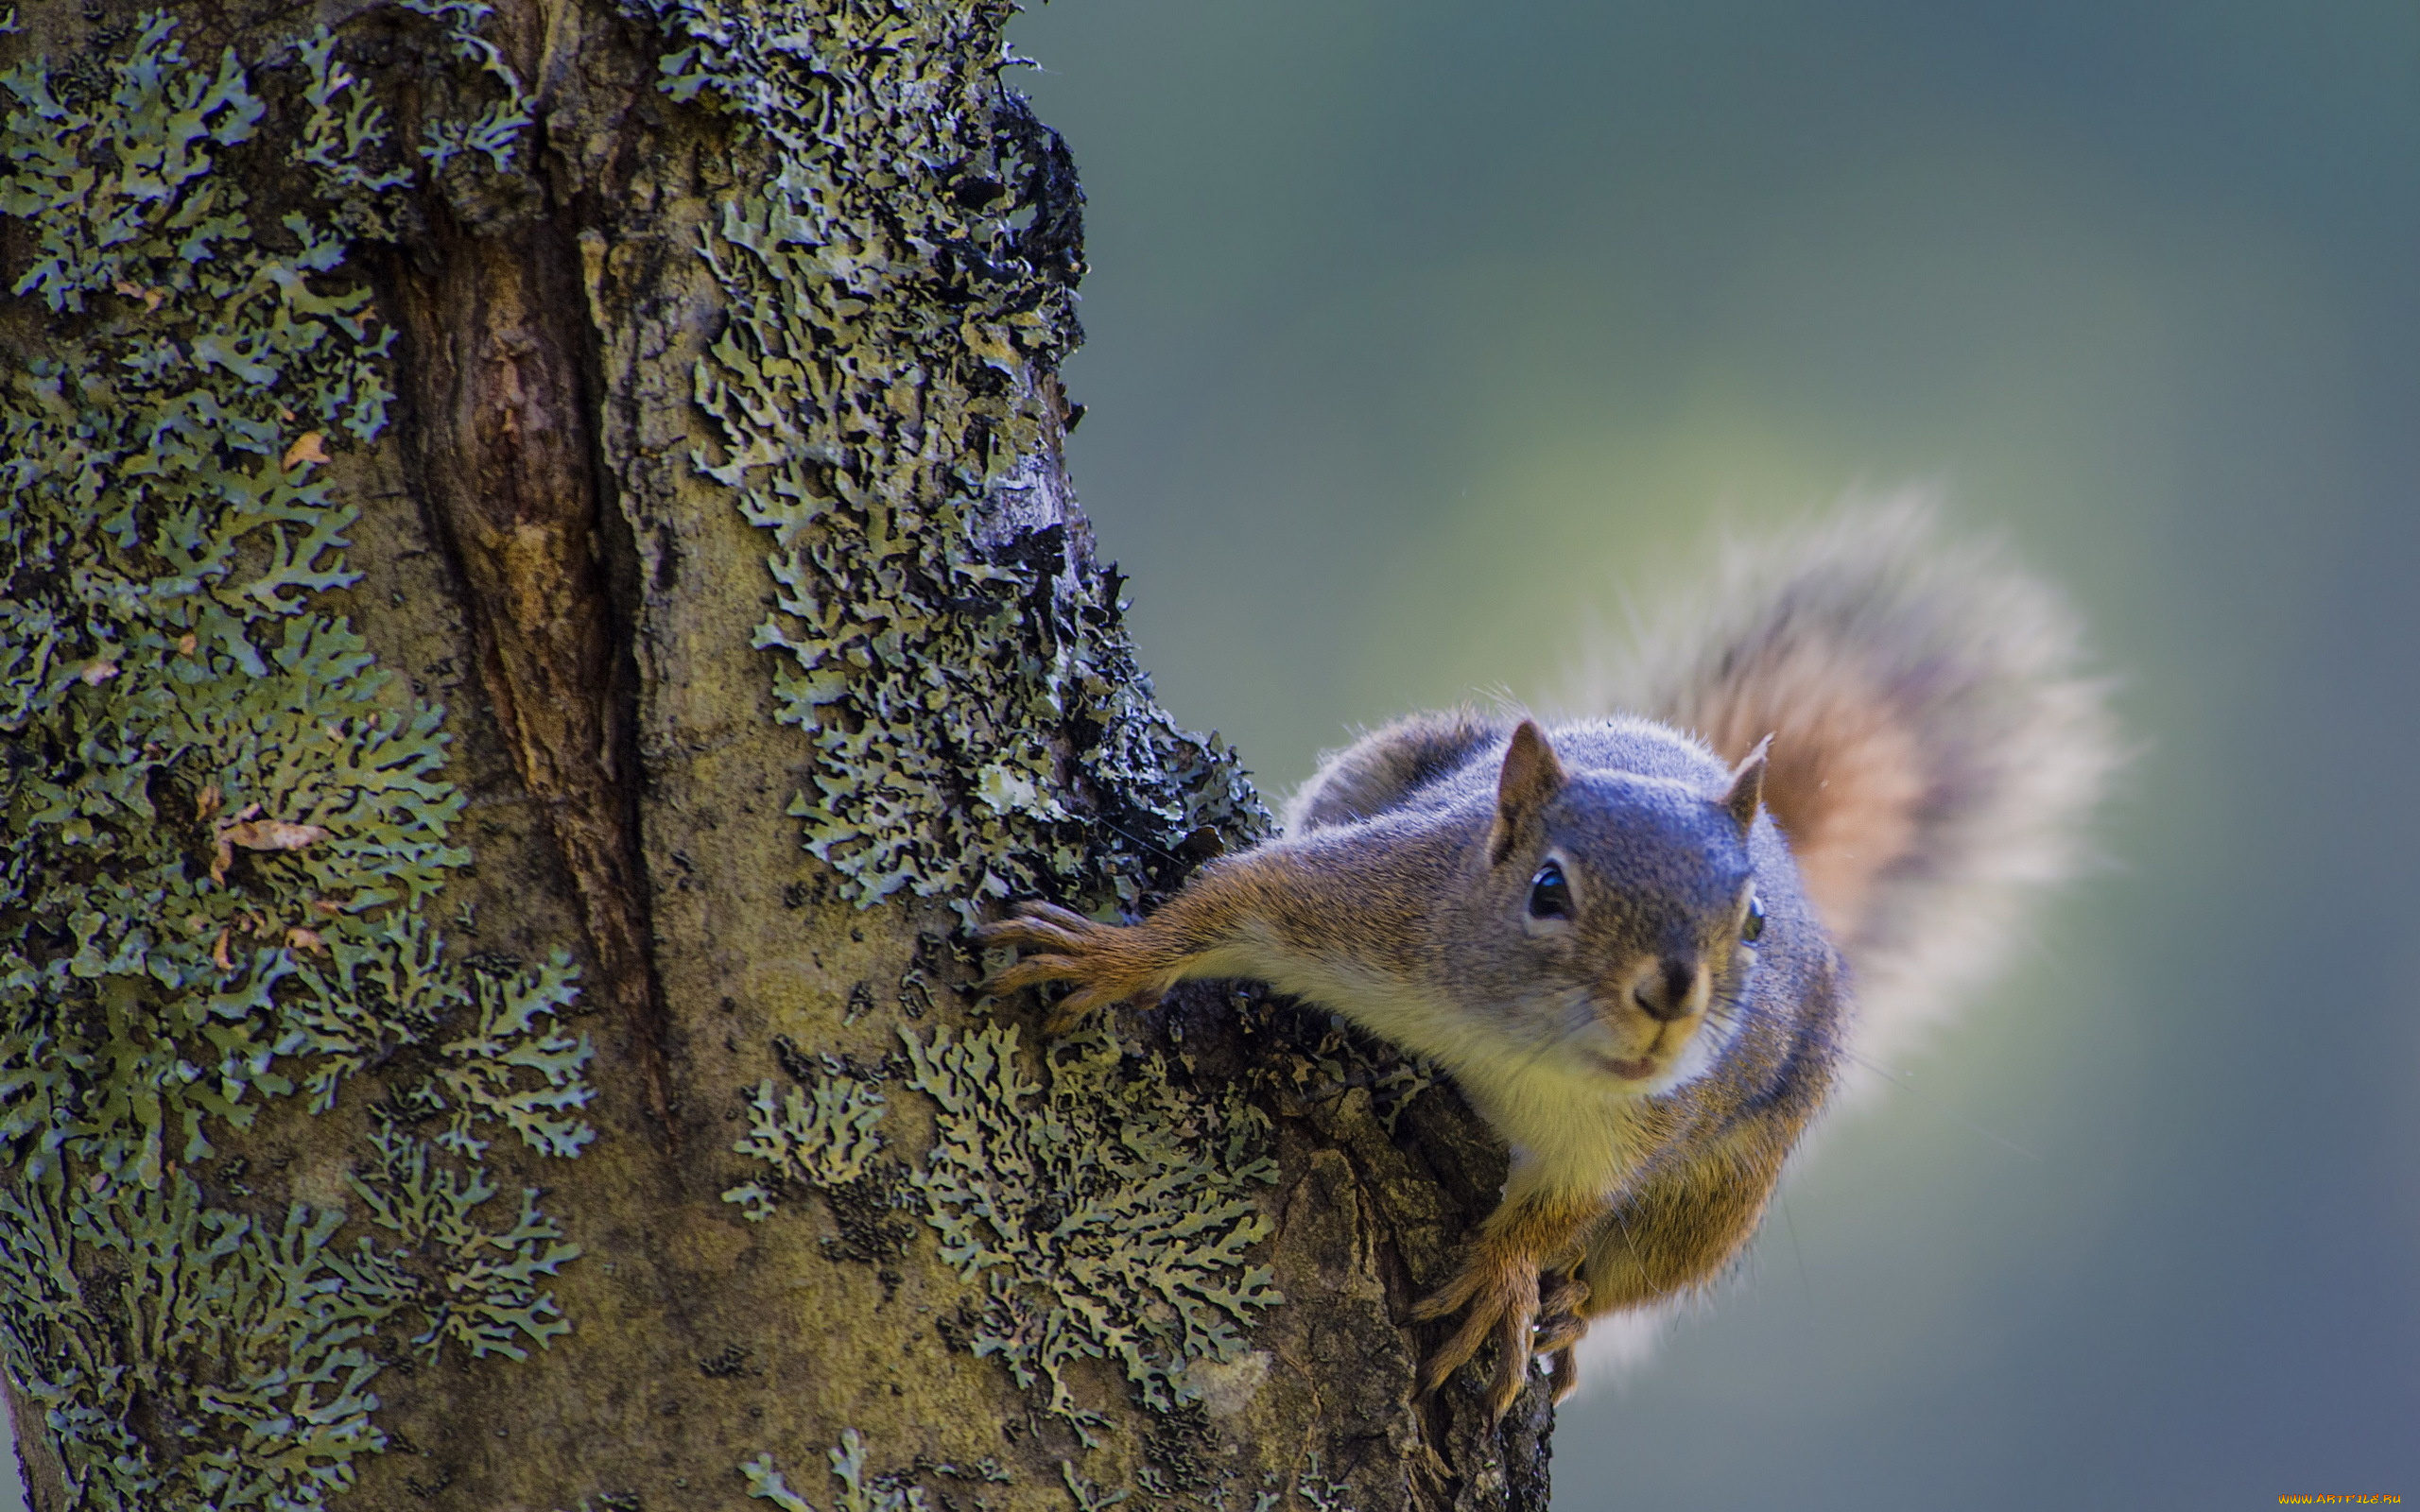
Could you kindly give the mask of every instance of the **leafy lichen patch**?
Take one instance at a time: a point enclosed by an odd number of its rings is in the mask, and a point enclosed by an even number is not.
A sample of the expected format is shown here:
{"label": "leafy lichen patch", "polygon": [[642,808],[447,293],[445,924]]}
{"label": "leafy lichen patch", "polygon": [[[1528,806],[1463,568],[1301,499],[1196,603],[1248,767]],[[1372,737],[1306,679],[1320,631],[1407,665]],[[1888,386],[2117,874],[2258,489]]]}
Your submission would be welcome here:
{"label": "leafy lichen patch", "polygon": [[[926,1491],[899,1475],[873,1475],[866,1469],[866,1449],[862,1434],[853,1427],[844,1429],[840,1443],[827,1452],[832,1479],[839,1484],[839,1493],[832,1504],[832,1512],[931,1512]],[[739,1468],[752,1499],[770,1501],[783,1512],[818,1512],[812,1503],[789,1488],[771,1453],[764,1452]]]}
{"label": "leafy lichen patch", "polygon": [[[357,580],[343,556],[357,509],[326,481],[347,450],[375,443],[388,422],[387,334],[343,265],[349,237],[380,230],[411,173],[328,31],[298,43],[303,121],[275,162],[266,102],[233,48],[191,60],[170,17],[149,13],[122,34],[122,50],[0,72],[0,213],[24,222],[33,254],[11,289],[39,305],[48,352],[0,377],[0,1360],[51,1428],[73,1509],[320,1508],[383,1443],[371,1384],[389,1362],[376,1331],[399,1323],[418,1352],[521,1355],[566,1331],[546,1281],[577,1252],[528,1190],[500,1211],[486,1155],[500,1136],[542,1156],[574,1156],[587,1142],[589,1042],[559,1023],[578,993],[569,962],[478,968],[447,955],[434,920],[440,888],[466,863],[441,711],[410,696],[322,599]],[[324,1114],[349,1081],[373,1072],[383,1085],[365,1158],[353,1171],[295,1173],[285,1205],[264,1204],[238,1159],[218,1162],[219,1208],[190,1170],[278,1101]],[[292,162],[308,169],[296,208],[263,214],[247,189]],[[458,5],[441,19],[458,33],[484,14]]]}
{"label": "leafy lichen patch", "polygon": [[[134,1188],[117,1203],[78,1203],[36,1183],[0,1192],[0,1216],[10,1228],[8,1339],[11,1378],[43,1409],[54,1436],[85,1452],[67,1456],[71,1493],[79,1506],[262,1505],[273,1494],[303,1506],[350,1483],[349,1460],[384,1443],[368,1418],[377,1400],[362,1388],[377,1369],[364,1337],[395,1300],[376,1277],[363,1277],[330,1243],[339,1219],[295,1207],[278,1232],[260,1231],[250,1219],[205,1209],[197,1184],[182,1175],[156,1190]],[[165,1467],[127,1423],[127,1399],[140,1389],[155,1397],[168,1416],[169,1431],[193,1450]],[[186,1349],[147,1359],[115,1347],[121,1325],[130,1339],[176,1338]],[[208,1360],[208,1378],[185,1374]]]}
{"label": "leafy lichen patch", "polygon": [[[38,1181],[0,1188],[0,1217],[11,1237],[0,1274],[8,1313],[0,1333],[11,1379],[43,1412],[64,1458],[72,1506],[120,1508],[311,1508],[354,1484],[355,1455],[385,1448],[371,1384],[385,1366],[373,1335],[389,1321],[424,1320],[418,1343],[433,1355],[441,1337],[519,1355],[515,1333],[539,1343],[564,1327],[527,1280],[570,1257],[570,1246],[533,1247],[554,1232],[525,1193],[519,1223],[500,1232],[480,1228],[469,1215],[491,1191],[429,1170],[426,1148],[399,1141],[395,1157],[410,1170],[376,1172],[356,1183],[377,1220],[406,1242],[385,1247],[366,1236],[349,1250],[337,1240],[345,1214],[292,1204],[279,1220],[257,1218],[208,1206],[196,1181],[181,1172],[154,1188],[120,1182],[101,1194]],[[147,1435],[133,1429],[137,1398],[160,1428]]]}
{"label": "leafy lichen patch", "polygon": [[523,1189],[516,1217],[501,1229],[485,1228],[474,1215],[497,1191],[484,1170],[474,1163],[465,1173],[438,1160],[430,1144],[389,1128],[374,1134],[375,1162],[353,1185],[368,1205],[370,1219],[406,1241],[403,1255],[418,1256],[431,1272],[415,1297],[428,1322],[409,1342],[433,1361],[448,1339],[458,1342],[475,1358],[497,1352],[517,1360],[569,1331],[550,1293],[542,1290],[537,1278],[553,1275],[580,1251],[562,1240],[561,1227],[536,1210],[537,1190]]}
{"label": "leafy lichen patch", "polygon": [[[747,1105],[749,1130],[733,1148],[769,1166],[776,1179],[795,1179],[821,1189],[836,1189],[866,1177],[883,1142],[874,1131],[888,1107],[885,1098],[870,1085],[853,1077],[828,1074],[815,1077],[813,1093],[797,1087],[778,1098],[771,1079],[763,1081]],[[740,1204],[751,1222],[769,1217],[775,1209],[775,1194],[752,1180],[723,1192],[723,1201]]]}
{"label": "leafy lichen patch", "polygon": [[1098,1027],[1052,1046],[1040,1081],[1020,1063],[1015,1028],[993,1026],[954,1038],[939,1029],[929,1043],[902,1030],[913,1069],[908,1082],[938,1104],[935,1145],[914,1179],[947,1264],[982,1289],[984,1302],[963,1336],[975,1353],[1002,1357],[1021,1385],[1042,1385],[1050,1410],[1090,1446],[1107,1417],[1079,1400],[1071,1366],[1084,1357],[1115,1362],[1145,1406],[1166,1413],[1201,1395],[1186,1375],[1191,1361],[1232,1362],[1247,1352],[1242,1331],[1256,1311],[1284,1300],[1246,1252],[1270,1231],[1251,1190],[1276,1177],[1263,1116],[1235,1093],[1214,1098],[1178,1086],[1154,1057],[1132,1067],[1113,1037]]}

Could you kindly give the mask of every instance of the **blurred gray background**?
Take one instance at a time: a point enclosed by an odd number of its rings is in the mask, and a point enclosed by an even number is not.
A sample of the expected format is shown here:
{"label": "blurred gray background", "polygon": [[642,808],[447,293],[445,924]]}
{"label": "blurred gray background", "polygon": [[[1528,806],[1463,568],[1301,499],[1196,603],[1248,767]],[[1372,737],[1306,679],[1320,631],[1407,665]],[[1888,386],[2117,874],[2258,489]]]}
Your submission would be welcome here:
{"label": "blurred gray background", "polygon": [[2420,1493],[2419,805],[2405,776],[2420,724],[2420,12],[2411,4],[1860,3],[1396,0],[1059,0],[1018,22],[1019,83],[1074,146],[1090,198],[1089,344],[1068,373],[1087,414],[1072,459],[1106,553],[1124,561],[1146,662],[1180,718],[1230,735],[1275,793],[1363,723],[1478,695],[1540,698],[1626,603],[1702,567],[1711,523],[1787,520],[1852,490],[1938,485],[1961,528],[1997,533],[2082,604],[2140,756],[2106,814],[2103,868],[2045,915],[2010,977],[1812,1152],[1742,1272],[1639,1373],[1564,1409],[1554,1463],[1559,1508],[2229,1508],[2306,1493]]}
{"label": "blurred gray background", "polygon": [[2411,5],[1512,0],[1052,0],[1011,32],[1040,69],[1011,76],[1073,146],[1091,202],[1075,475],[1106,553],[1126,565],[1145,662],[1179,718],[1227,733],[1275,793],[1363,723],[1478,695],[1546,699],[1588,640],[1704,563],[1714,523],[1789,520],[1853,490],[1937,485],[1961,530],[1997,534],[2083,607],[2139,756],[2105,815],[2102,868],[2044,915],[2010,976],[1812,1151],[1743,1271],[1633,1380],[1567,1406],[1555,1439],[1559,1508],[2233,1508],[2301,1493],[2420,1493],[2420,805],[2411,785],[2420,675],[2420,9]]}

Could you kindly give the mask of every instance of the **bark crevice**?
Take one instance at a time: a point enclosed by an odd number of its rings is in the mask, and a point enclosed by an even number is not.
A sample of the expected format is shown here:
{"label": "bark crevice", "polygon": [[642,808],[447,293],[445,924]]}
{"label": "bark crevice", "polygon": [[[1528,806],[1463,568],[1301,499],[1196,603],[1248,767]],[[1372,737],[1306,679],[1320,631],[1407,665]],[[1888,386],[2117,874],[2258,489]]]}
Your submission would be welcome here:
{"label": "bark crevice", "polygon": [[596,991],[623,1027],[652,1125],[667,1148],[676,1144],[664,996],[652,956],[649,887],[640,840],[634,663],[630,644],[631,607],[615,601],[609,540],[614,522],[597,421],[596,359],[576,238],[552,213],[484,233],[462,225],[444,206],[429,207],[424,256],[391,255],[384,283],[400,337],[399,403],[404,455],[433,524],[463,584],[484,689],[516,772],[541,810],[579,902]]}

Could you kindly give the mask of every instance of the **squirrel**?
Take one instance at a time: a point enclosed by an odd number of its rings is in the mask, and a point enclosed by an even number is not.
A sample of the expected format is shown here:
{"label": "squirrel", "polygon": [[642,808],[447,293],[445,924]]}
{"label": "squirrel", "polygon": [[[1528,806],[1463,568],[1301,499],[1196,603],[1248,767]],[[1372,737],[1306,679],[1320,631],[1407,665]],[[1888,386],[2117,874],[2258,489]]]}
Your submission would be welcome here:
{"label": "squirrel", "polygon": [[1826,1101],[1856,1032],[1853,1002],[1871,982],[1896,1021],[1932,1013],[2008,934],[2014,902],[2070,868],[2083,817],[2116,758],[2102,684],[2080,676],[2073,621],[2052,593],[1983,553],[1941,547],[1921,502],[1903,502],[1734,553],[1720,593],[1678,616],[1629,678],[1630,712],[1548,722],[1456,710],[1397,719],[1329,757],[1287,809],[1282,837],[1211,862],[1147,919],[1117,926],[1036,901],[977,931],[984,944],[1031,950],[989,983],[998,992],[1067,981],[1049,1028],[1120,1002],[1148,1006],[1184,979],[1251,978],[1323,1007],[1442,1068],[1512,1152],[1504,1194],[1443,1283],[1411,1309],[1418,1321],[1462,1316],[1420,1372],[1424,1395],[1495,1340],[1487,1407],[1499,1419],[1541,1357],[1558,1401],[1577,1383],[1575,1347],[1593,1320],[1704,1288],[1754,1234],[1789,1154]]}

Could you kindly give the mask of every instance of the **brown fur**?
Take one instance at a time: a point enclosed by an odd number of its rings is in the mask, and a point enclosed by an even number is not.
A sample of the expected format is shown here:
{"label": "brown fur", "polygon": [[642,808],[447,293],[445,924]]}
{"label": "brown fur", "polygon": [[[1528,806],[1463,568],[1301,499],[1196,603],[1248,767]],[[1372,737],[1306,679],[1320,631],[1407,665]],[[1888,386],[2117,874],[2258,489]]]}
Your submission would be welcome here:
{"label": "brown fur", "polygon": [[1319,776],[1297,794],[1288,809],[1285,829],[1290,834],[1366,819],[1410,800],[1463,768],[1477,752],[1500,736],[1500,724],[1467,709],[1415,714],[1397,719],[1340,752],[1329,754]]}

